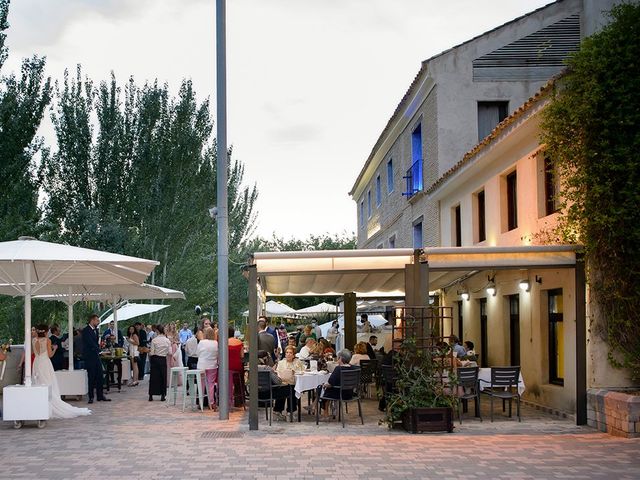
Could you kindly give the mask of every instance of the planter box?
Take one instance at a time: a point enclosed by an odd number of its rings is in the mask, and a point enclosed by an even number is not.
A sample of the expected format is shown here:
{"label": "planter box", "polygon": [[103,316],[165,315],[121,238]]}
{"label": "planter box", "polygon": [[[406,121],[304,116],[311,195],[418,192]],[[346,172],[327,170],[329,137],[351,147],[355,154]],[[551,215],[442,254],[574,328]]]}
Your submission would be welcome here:
{"label": "planter box", "polygon": [[453,416],[452,408],[448,407],[435,407],[431,408],[424,408],[410,409],[404,412],[402,419],[403,426],[405,430],[411,433],[426,432],[436,432],[445,431],[449,433],[453,431],[453,424],[452,420]]}
{"label": "planter box", "polygon": [[587,395],[587,417],[588,425],[615,436],[631,438],[640,438],[640,395],[633,395],[622,391],[618,391],[603,389],[589,389]]}

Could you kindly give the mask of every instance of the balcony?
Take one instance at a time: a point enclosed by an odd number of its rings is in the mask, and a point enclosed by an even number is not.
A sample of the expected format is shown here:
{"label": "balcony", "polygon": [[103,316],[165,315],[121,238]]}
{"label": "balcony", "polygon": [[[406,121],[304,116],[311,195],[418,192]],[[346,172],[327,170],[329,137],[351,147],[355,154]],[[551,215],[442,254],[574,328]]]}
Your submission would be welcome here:
{"label": "balcony", "polygon": [[406,181],[406,185],[405,192],[402,193],[402,195],[407,197],[408,199],[423,189],[422,159],[417,159],[407,171],[405,176],[403,177]]}

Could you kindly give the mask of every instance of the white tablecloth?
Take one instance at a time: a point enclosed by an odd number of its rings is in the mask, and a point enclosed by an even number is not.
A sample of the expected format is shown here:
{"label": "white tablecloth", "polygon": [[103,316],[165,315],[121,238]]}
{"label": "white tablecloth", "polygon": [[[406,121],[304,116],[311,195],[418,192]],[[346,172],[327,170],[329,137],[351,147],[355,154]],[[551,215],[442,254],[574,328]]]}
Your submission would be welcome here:
{"label": "white tablecloth", "polygon": [[302,375],[295,375],[295,386],[294,388],[296,397],[301,398],[303,392],[314,389],[323,384],[329,379],[330,375],[329,373],[322,373],[314,374],[306,373]]}
{"label": "white tablecloth", "polygon": [[[481,391],[485,388],[490,387],[491,377],[491,368],[480,368],[478,377],[480,381],[479,383],[479,387]],[[518,392],[521,396],[525,390],[525,385],[523,379],[521,371],[519,375],[518,388]]]}

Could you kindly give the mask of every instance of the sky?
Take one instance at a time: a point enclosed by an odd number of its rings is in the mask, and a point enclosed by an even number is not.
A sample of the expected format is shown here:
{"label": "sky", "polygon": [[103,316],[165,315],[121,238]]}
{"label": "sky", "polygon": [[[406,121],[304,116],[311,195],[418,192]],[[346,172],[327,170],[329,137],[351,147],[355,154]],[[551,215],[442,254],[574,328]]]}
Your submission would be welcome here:
{"label": "sky", "polygon": [[[550,2],[544,0],[302,0],[226,0],[228,145],[233,146],[233,156],[245,164],[245,184],[256,184],[259,192],[257,234],[266,237],[305,238],[312,234],[348,235],[356,231],[356,205],[348,194],[371,149],[425,59]],[[215,0],[11,0],[7,43],[11,51],[2,73],[19,72],[21,59],[35,54],[47,57],[47,75],[60,80],[66,68],[73,72],[78,63],[95,83],[109,79],[112,70],[121,84],[132,75],[138,84],[157,79],[176,93],[184,77],[192,80],[199,98],[216,101]],[[51,121],[44,121],[39,134],[52,139]]]}

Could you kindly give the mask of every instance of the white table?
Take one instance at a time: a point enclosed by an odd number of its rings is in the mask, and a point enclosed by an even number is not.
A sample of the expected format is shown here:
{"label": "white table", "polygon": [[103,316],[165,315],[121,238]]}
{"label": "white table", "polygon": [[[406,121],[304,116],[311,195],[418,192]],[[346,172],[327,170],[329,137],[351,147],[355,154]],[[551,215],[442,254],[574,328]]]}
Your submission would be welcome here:
{"label": "white table", "polygon": [[295,385],[294,387],[295,395],[298,401],[298,422],[301,422],[301,402],[300,400],[303,392],[307,391],[314,390],[319,386],[327,382],[331,374],[329,373],[306,373],[301,375],[295,375]]}
{"label": "white table", "polygon": [[88,378],[87,371],[83,369],[70,371],[66,370],[60,370],[55,372],[59,390],[60,396],[82,396],[88,394]]}
{"label": "white table", "polygon": [[[491,379],[491,368],[480,368],[478,376],[479,382],[479,387],[481,391],[486,387],[490,387]],[[517,389],[518,387],[518,393],[521,395],[525,392],[525,384],[523,380],[522,374],[520,371],[519,375],[519,379]]]}
{"label": "white table", "polygon": [[301,375],[295,375],[295,387],[294,387],[296,398],[301,398],[303,392],[316,389],[320,385],[324,384],[329,378],[331,373],[320,373],[314,374],[310,373],[306,373]]}

